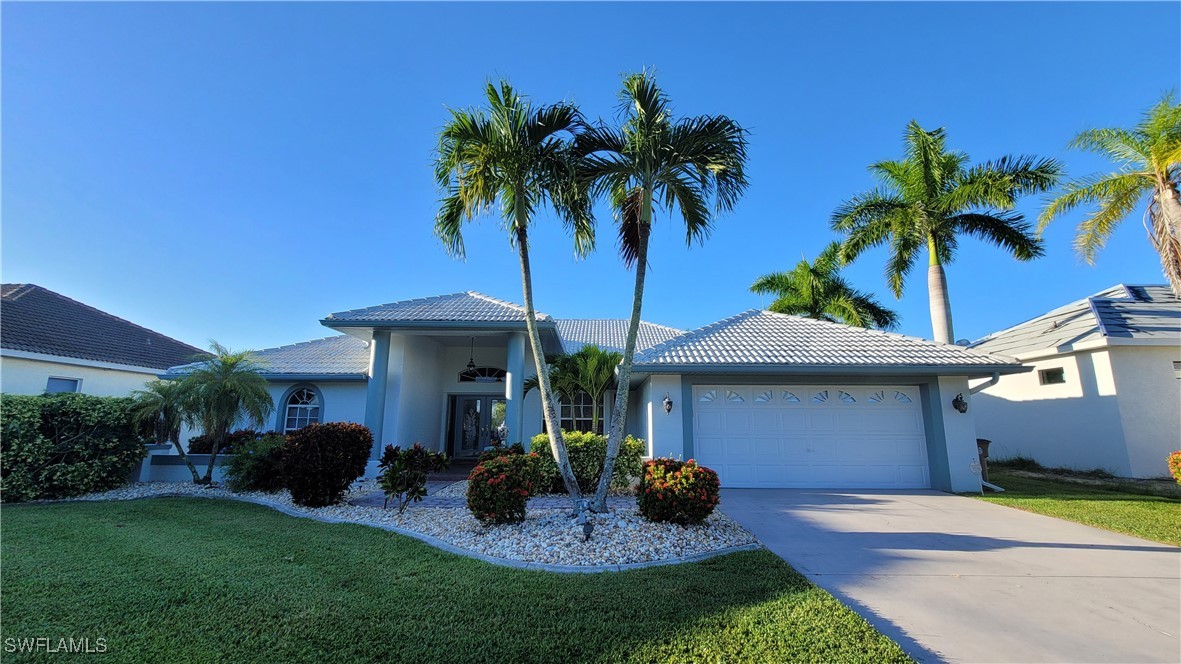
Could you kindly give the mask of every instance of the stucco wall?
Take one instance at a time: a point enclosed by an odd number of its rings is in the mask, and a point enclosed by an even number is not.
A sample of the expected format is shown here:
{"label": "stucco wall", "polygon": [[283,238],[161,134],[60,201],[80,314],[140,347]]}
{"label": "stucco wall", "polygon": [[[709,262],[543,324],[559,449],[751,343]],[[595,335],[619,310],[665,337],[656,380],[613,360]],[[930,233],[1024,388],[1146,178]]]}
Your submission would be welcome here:
{"label": "stucco wall", "polygon": [[[1102,468],[1117,475],[1127,476],[1132,472],[1127,453],[1111,357],[1108,350],[1100,349],[1027,362],[1034,370],[1028,373],[1002,376],[998,384],[975,395],[973,400],[979,437],[992,440],[990,454],[994,459],[1021,456],[1032,458],[1047,466],[1083,469]],[[1038,369],[1064,368],[1065,384],[1040,385]]]}
{"label": "stucco wall", "polygon": [[128,396],[132,391],[143,388],[145,383],[156,378],[156,371],[147,369],[141,372],[84,366],[72,364],[4,356],[0,358],[0,391],[11,394],[41,394],[45,392],[49,376],[82,379],[80,393],[100,396]]}
{"label": "stucco wall", "polygon": [[[687,405],[690,400],[680,397],[683,391],[681,375],[652,375],[645,384],[646,388],[642,401],[647,427],[645,438],[649,449],[649,455],[657,457],[669,457],[685,459],[687,454],[685,440],[686,414],[690,412]],[[674,410],[670,413],[664,413],[663,402],[666,393],[674,402]]]}
{"label": "stucco wall", "polygon": [[1176,376],[1172,362],[1181,361],[1181,347],[1155,346],[1118,346],[1110,350],[1113,369],[1130,476],[1137,477],[1169,476],[1166,459],[1169,453],[1181,448],[1181,381]]}
{"label": "stucco wall", "polygon": [[364,423],[365,407],[365,381],[323,381],[317,382],[273,381],[268,383],[268,391],[275,403],[275,411],[263,428],[269,430],[282,431],[284,423],[285,409],[282,399],[289,389],[296,386],[310,385],[318,389],[322,397],[321,422],[347,422]]}
{"label": "stucco wall", "polygon": [[[406,336],[404,343],[404,358],[402,364],[401,398],[398,404],[399,416],[392,440],[387,436],[386,443],[406,447],[418,442],[435,449],[445,449],[443,438],[446,430],[443,422],[446,409],[445,399],[441,396],[443,385],[448,379],[457,380],[453,372],[446,372],[447,367],[443,364],[444,348],[432,339],[418,336]],[[387,433],[392,433],[387,424]]]}

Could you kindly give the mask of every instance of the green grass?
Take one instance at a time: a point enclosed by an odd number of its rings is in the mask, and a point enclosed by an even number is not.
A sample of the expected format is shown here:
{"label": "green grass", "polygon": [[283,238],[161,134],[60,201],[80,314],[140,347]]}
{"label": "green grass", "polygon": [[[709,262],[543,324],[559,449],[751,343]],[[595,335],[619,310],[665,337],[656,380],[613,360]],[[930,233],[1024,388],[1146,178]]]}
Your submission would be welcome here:
{"label": "green grass", "polygon": [[1081,477],[1090,481],[1083,483],[1049,475],[1035,477],[1001,468],[990,468],[990,481],[1004,488],[1005,494],[986,493],[980,499],[998,504],[1074,521],[1088,525],[1181,547],[1181,499],[1156,493],[1172,493],[1118,480],[1106,480]]}
{"label": "green grass", "polygon": [[[767,551],[743,552],[699,563],[608,574],[565,575],[505,568],[449,554],[408,538],[364,526],[327,524],[285,516],[263,507],[226,501],[170,498],[126,502],[4,506],[2,560],[3,636],[8,637],[105,637],[109,651],[105,661],[386,661],[390,662],[781,661],[908,662],[900,647]],[[5,653],[4,662],[20,659]]]}

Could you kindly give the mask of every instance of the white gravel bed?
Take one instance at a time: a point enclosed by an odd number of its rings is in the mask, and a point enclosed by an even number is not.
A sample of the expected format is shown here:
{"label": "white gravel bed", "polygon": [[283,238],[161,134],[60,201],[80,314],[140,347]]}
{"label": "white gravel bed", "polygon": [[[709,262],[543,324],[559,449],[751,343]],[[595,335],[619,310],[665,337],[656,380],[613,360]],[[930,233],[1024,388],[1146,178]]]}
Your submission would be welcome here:
{"label": "white gravel bed", "polygon": [[[432,492],[430,495],[442,497],[456,497],[465,498],[468,485],[468,480],[459,480],[447,486]],[[634,488],[630,487],[624,488],[611,487],[608,492],[608,496],[634,496]],[[566,498],[568,494],[541,494],[534,497],[545,497]]]}
{"label": "white gravel bed", "polygon": [[[591,517],[595,527],[590,541],[583,541],[582,528],[570,518],[567,510],[530,510],[521,524],[484,526],[465,509],[411,506],[400,516],[396,510],[343,504],[319,508],[310,508],[294,505],[288,493],[233,492],[223,487],[206,488],[187,482],[168,483],[156,482],[136,484],[105,492],[86,495],[76,501],[125,500],[174,494],[262,501],[295,513],[365,525],[392,526],[432,537],[463,550],[510,561],[571,566],[601,566],[643,563],[682,558],[756,543],[754,536],[720,512],[715,511],[703,524],[687,527],[644,520],[633,508]],[[375,483],[359,482],[350,489],[350,498],[375,491]]]}

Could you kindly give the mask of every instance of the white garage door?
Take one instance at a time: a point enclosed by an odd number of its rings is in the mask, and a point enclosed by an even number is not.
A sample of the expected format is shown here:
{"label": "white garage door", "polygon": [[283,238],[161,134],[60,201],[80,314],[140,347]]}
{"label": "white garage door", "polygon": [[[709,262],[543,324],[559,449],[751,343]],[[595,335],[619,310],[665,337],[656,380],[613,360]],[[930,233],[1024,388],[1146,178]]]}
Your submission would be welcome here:
{"label": "white garage door", "polygon": [[717,471],[724,487],[906,488],[930,487],[923,422],[917,386],[791,386],[694,386],[694,445],[698,462]]}

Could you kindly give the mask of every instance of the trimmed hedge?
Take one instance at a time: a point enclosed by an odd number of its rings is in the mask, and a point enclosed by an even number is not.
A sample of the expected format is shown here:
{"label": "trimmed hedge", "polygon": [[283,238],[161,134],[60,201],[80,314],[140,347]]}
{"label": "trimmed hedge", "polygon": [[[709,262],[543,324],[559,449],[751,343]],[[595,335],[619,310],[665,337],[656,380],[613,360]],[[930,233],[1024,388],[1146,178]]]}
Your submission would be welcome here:
{"label": "trimmed hedge", "polygon": [[303,506],[318,507],[339,503],[350,485],[364,473],[374,440],[369,429],[362,425],[344,422],[333,422],[322,424],[313,424],[288,434],[283,454],[283,470],[293,501]]}
{"label": "trimmed hedge", "polygon": [[[583,493],[592,493],[596,490],[606,456],[607,436],[600,433],[563,432],[572,469]],[[616,460],[611,486],[618,489],[626,489],[641,472],[641,460],[646,448],[644,441],[629,435],[621,442],[619,454]],[[531,450],[539,455],[542,475],[541,489],[550,493],[567,493],[552,453],[548,434],[539,434],[531,439]]]}
{"label": "trimmed hedge", "polygon": [[38,499],[57,499],[116,488],[126,483],[129,475],[146,455],[145,444],[149,441],[138,432],[131,415],[133,400],[127,397],[103,397],[71,393],[45,395],[0,395],[0,496],[6,503]]}
{"label": "trimmed hedge", "polygon": [[714,470],[699,465],[692,459],[684,462],[669,458],[656,458],[644,463],[644,472],[637,490],[637,504],[641,515],[652,521],[677,523],[683,525],[699,523],[711,514],[719,502],[719,478]]}

